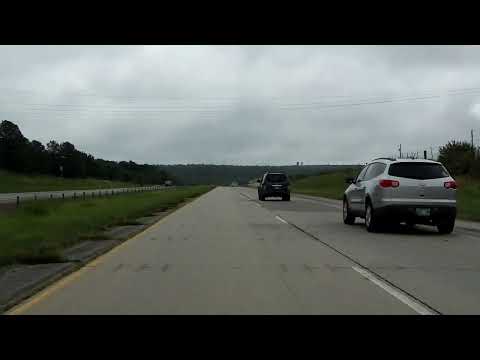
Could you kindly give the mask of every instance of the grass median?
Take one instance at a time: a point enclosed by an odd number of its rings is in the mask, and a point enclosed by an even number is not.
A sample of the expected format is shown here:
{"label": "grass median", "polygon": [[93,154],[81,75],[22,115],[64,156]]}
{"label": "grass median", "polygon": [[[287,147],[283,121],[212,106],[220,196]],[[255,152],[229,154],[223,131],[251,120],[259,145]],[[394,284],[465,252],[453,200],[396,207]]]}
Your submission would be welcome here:
{"label": "grass median", "polygon": [[[315,196],[317,196],[339,200],[343,200],[343,194],[348,185],[345,182],[345,177],[349,176],[353,178],[357,174],[351,170],[346,172],[340,172],[308,177],[295,182],[292,186],[292,192]],[[457,191],[457,204],[458,218],[473,221],[480,221],[480,180],[467,177],[456,177],[459,187]]]}
{"label": "grass median", "polygon": [[78,190],[96,189],[129,187],[138,186],[132,183],[123,182],[89,178],[83,179],[71,179],[42,175],[27,175],[14,173],[2,170],[0,173],[0,193],[26,192],[45,191]]}
{"label": "grass median", "polygon": [[187,200],[198,196],[210,190],[212,186],[188,186],[151,192],[124,194],[109,197],[84,200],[65,200],[39,201],[26,203],[14,212],[0,216],[0,265],[15,263],[41,263],[62,261],[61,254],[62,250],[77,243],[83,239],[101,239],[100,233],[108,226],[131,224],[136,218],[149,215],[153,212],[172,208]]}
{"label": "grass median", "polygon": [[292,183],[291,191],[294,192],[308,195],[317,196],[339,200],[343,200],[343,193],[347,187],[344,179],[349,176],[353,177],[357,174],[353,170],[351,171],[329,173],[316,176],[310,176]]}

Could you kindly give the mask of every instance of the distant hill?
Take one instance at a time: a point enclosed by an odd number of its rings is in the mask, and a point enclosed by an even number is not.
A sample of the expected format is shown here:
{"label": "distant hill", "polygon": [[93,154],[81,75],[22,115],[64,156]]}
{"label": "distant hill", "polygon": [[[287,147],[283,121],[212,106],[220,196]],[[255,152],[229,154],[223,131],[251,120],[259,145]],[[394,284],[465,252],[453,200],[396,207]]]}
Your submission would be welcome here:
{"label": "distant hill", "polygon": [[358,168],[358,165],[308,165],[298,166],[294,165],[280,166],[254,166],[220,165],[194,164],[186,165],[158,165],[159,169],[164,171],[171,175],[179,183],[185,185],[202,184],[225,185],[230,185],[233,181],[241,185],[246,184],[253,179],[259,178],[267,171],[275,172],[279,171],[287,173],[289,177],[295,178],[302,175],[306,176],[338,171],[353,168]]}

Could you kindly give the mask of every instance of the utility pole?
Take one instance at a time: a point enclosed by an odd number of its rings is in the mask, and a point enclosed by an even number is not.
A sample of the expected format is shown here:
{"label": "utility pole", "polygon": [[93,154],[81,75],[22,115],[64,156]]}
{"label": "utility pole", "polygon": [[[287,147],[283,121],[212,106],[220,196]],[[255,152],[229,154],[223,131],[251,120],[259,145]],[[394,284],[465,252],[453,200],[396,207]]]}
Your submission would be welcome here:
{"label": "utility pole", "polygon": [[399,151],[400,159],[402,158],[402,146],[400,143],[399,147]]}
{"label": "utility pole", "polygon": [[474,131],[475,130],[471,129],[471,145],[473,153],[475,154],[474,141]]}
{"label": "utility pole", "polygon": [[433,160],[433,149],[434,148],[430,147],[431,156],[431,160]]}

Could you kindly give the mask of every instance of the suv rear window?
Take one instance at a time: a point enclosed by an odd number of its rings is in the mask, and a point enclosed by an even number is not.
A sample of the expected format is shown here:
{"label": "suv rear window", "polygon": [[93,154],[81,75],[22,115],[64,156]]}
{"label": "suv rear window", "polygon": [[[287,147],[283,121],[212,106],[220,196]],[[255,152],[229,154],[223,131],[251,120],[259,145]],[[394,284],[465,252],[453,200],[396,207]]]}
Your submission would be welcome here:
{"label": "suv rear window", "polygon": [[266,178],[267,183],[268,182],[275,183],[279,183],[286,182],[287,180],[287,178],[285,174],[268,174]]}
{"label": "suv rear window", "polygon": [[408,163],[396,163],[390,165],[388,174],[392,176],[422,180],[448,177],[449,176],[448,172],[444,169],[442,165],[433,163]]}

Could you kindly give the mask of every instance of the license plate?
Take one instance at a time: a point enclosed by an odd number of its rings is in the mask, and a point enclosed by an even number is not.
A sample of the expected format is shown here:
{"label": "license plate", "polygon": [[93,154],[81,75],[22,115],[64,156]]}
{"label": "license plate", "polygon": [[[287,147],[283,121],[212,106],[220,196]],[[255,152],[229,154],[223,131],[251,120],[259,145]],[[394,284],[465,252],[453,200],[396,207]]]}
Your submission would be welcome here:
{"label": "license plate", "polygon": [[417,208],[416,210],[416,214],[419,216],[430,216],[430,209],[428,208]]}

